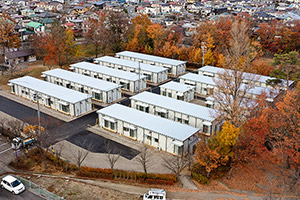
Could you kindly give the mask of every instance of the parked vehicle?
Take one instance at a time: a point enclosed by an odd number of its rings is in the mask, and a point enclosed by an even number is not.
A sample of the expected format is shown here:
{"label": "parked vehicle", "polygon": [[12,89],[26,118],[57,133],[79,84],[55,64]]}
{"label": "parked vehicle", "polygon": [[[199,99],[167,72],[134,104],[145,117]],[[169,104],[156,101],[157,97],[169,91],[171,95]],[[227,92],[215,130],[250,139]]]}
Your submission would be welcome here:
{"label": "parked vehicle", "polygon": [[27,148],[32,145],[33,145],[36,139],[31,137],[25,139],[19,138],[21,137],[17,137],[13,139],[11,144],[13,149]]}
{"label": "parked vehicle", "polygon": [[146,193],[143,195],[143,200],[166,200],[166,191],[163,189],[152,189],[154,188],[151,189]]}
{"label": "parked vehicle", "polygon": [[19,194],[25,190],[25,187],[21,181],[20,181],[16,178],[10,175],[8,175],[3,178],[2,179],[1,183],[1,187],[4,188],[9,191],[13,193],[14,194]]}

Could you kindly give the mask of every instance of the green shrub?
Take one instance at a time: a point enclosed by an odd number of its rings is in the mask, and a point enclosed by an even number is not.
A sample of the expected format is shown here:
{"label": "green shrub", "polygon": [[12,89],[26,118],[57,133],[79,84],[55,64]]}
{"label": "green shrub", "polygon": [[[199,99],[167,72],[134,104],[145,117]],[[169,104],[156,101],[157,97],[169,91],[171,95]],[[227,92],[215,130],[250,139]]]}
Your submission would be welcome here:
{"label": "green shrub", "polygon": [[192,175],[193,179],[202,184],[208,184],[210,182],[208,178],[207,177],[200,174],[196,172],[193,172]]}

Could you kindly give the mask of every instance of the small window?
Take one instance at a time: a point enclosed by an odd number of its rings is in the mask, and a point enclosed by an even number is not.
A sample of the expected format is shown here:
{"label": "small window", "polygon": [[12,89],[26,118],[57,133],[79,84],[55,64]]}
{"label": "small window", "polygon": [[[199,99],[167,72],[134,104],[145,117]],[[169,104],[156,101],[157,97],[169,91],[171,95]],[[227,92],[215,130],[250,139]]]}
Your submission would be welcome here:
{"label": "small window", "polygon": [[166,91],[162,91],[162,95],[165,96],[167,96]]}
{"label": "small window", "polygon": [[203,132],[205,133],[209,133],[209,127],[207,125],[203,125]]}
{"label": "small window", "polygon": [[154,140],[157,144],[159,142],[158,138],[154,138]]}
{"label": "small window", "polygon": [[168,97],[172,97],[172,93],[169,92],[168,95]]}

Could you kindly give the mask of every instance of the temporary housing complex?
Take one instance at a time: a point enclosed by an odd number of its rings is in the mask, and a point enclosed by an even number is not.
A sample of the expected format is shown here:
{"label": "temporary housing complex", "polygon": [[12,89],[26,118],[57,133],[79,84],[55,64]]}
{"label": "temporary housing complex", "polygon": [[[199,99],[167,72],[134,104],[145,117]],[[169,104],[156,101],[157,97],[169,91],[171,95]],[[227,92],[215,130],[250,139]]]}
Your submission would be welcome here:
{"label": "temporary housing complex", "polygon": [[95,62],[100,65],[109,67],[126,71],[131,72],[138,73],[147,77],[147,82],[153,83],[157,84],[166,81],[168,78],[168,69],[160,66],[157,66],[149,64],[141,63],[129,60],[121,59],[115,57],[105,56],[103,57],[97,58],[96,57]]}
{"label": "temporary housing complex", "polygon": [[183,124],[166,119],[147,113],[125,106],[118,104],[114,104],[97,111],[99,118],[99,126],[110,131],[115,132],[133,139],[150,145],[162,150],[175,154],[179,155],[190,152],[191,148],[198,142],[198,133],[199,129]]}
{"label": "temporary housing complex", "polygon": [[160,88],[160,94],[164,96],[166,96],[180,100],[186,101],[188,102],[194,99],[195,89],[195,87],[190,85],[187,85],[182,83],[171,81],[159,86]]}
{"label": "temporary housing complex", "polygon": [[121,85],[94,78],[80,74],[60,69],[55,69],[43,72],[42,73],[45,81],[66,87],[83,93],[90,94],[94,100],[100,101],[106,103],[110,103],[117,100],[121,98]]}
{"label": "temporary housing complex", "polygon": [[168,68],[168,73],[174,76],[178,76],[184,73],[186,68],[186,61],[182,61],[173,59],[156,56],[145,54],[128,51],[124,51],[122,52],[116,53],[116,57],[129,60],[136,61],[148,64],[151,64]]}
{"label": "temporary housing complex", "polygon": [[29,76],[25,76],[20,78],[14,79],[9,81],[9,85],[11,86],[11,91],[12,93],[25,98],[36,103],[38,99],[40,103],[45,106],[69,115],[73,117],[78,116],[92,110],[92,104],[90,95],[86,94],[47,82]]}
{"label": "temporary housing complex", "polygon": [[198,128],[203,134],[210,135],[220,130],[221,124],[217,121],[216,116],[214,109],[209,108],[202,106],[167,97],[145,91],[141,93],[134,96],[130,97],[131,101],[131,107],[136,109],[142,111],[155,115],[178,122],[192,126]]}
{"label": "temporary housing complex", "polygon": [[132,93],[137,92],[146,88],[146,76],[141,75],[139,76],[138,74],[124,71],[111,68],[99,65],[86,62],[78,62],[80,63],[72,64],[70,68],[70,69],[77,73],[89,76],[107,81],[122,85],[122,89],[132,92]]}

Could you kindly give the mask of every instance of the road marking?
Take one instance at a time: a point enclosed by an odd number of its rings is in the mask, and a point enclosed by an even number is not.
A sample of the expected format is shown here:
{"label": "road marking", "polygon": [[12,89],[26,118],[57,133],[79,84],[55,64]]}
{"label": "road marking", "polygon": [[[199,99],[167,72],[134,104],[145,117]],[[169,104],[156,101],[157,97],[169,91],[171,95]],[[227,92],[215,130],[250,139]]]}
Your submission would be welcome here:
{"label": "road marking", "polygon": [[9,143],[8,142],[6,142],[2,144],[1,143],[0,147],[5,145]]}
{"label": "road marking", "polygon": [[12,147],[9,148],[0,152],[0,154],[4,153],[12,149]]}

